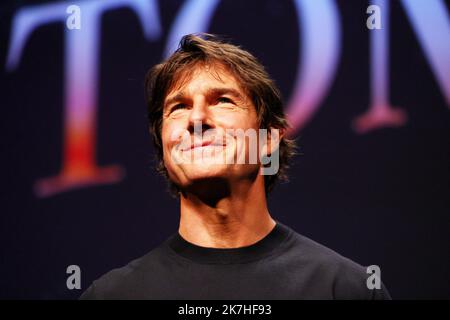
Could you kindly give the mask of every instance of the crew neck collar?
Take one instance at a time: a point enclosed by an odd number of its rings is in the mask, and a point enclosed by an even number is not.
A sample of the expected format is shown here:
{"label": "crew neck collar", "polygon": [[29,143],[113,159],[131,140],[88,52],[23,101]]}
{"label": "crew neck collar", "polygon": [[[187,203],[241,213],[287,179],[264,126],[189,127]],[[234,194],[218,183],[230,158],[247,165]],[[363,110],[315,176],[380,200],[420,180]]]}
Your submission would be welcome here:
{"label": "crew neck collar", "polygon": [[286,239],[290,231],[288,227],[275,220],[276,224],[270,232],[266,236],[255,243],[248,246],[233,248],[213,248],[200,246],[187,241],[177,232],[168,239],[168,246],[174,253],[178,255],[198,263],[221,264],[226,264],[243,263],[258,260],[268,255]]}

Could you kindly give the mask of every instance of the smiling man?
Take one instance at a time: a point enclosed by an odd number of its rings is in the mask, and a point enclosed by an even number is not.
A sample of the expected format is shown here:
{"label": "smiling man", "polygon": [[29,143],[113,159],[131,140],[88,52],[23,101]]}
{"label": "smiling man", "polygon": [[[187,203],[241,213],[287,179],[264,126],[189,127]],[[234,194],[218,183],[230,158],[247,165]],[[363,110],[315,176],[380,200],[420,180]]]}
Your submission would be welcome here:
{"label": "smiling man", "polygon": [[248,52],[236,46],[222,41],[210,34],[184,36],[178,49],[168,59],[152,68],[146,77],[146,90],[150,127],[159,160],[158,171],[167,178],[170,191],[180,202],[180,219],[178,231],[149,253],[121,268],[112,270],[93,283],[82,295],[81,299],[389,299],[389,294],[382,284],[378,289],[367,285],[369,275],[363,267],[325,247],[301,235],[272,217],[267,206],[267,195],[278,180],[285,180],[289,161],[294,152],[294,142],[286,138],[285,132],[288,128],[279,91],[257,59]]}

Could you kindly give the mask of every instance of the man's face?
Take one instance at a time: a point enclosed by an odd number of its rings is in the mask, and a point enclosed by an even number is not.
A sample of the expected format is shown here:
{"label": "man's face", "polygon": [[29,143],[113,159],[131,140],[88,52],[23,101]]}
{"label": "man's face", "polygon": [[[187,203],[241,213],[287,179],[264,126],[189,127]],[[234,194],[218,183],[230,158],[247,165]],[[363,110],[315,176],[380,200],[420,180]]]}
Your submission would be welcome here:
{"label": "man's face", "polygon": [[[174,183],[183,188],[187,187],[200,180],[217,178],[231,180],[245,179],[258,173],[259,163],[250,163],[248,156],[250,139],[239,139],[229,132],[234,132],[238,129],[258,132],[259,126],[255,107],[234,76],[223,67],[219,65],[208,66],[200,65],[195,68],[190,78],[175,85],[167,94],[164,105],[161,137],[164,155],[164,163],[170,178]],[[244,151],[245,163],[237,161],[236,155],[243,152]]]}

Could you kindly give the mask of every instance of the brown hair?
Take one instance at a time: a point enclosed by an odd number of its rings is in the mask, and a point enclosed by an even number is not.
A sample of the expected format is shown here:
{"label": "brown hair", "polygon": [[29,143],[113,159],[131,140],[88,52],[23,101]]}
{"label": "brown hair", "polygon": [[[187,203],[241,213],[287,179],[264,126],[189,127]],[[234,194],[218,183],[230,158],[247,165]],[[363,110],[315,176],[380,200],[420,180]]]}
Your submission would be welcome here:
{"label": "brown hair", "polygon": [[[165,98],[169,91],[182,75],[193,70],[198,63],[220,64],[226,67],[239,82],[241,86],[246,92],[256,108],[260,128],[289,129],[289,125],[285,117],[281,95],[275,84],[262,65],[253,55],[237,46],[225,42],[214,35],[202,33],[185,35],[181,40],[178,48],[171,56],[161,63],[156,65],[148,71],[145,80],[145,92],[148,111],[149,128],[152,135],[154,145],[156,149],[157,171],[167,178],[170,190],[174,196],[178,196],[179,189],[169,178],[163,160],[163,151],[161,135],[163,109]],[[290,158],[296,153],[295,142],[285,136],[280,139],[279,150],[279,169],[276,175],[264,175],[266,195],[270,192],[277,181],[288,181],[287,171]]]}

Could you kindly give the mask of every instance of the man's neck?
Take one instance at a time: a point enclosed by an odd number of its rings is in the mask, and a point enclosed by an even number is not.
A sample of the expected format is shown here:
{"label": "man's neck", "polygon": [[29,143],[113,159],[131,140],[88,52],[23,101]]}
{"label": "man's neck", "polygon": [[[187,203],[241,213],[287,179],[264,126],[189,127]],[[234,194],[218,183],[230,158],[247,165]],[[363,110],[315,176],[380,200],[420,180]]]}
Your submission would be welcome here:
{"label": "man's neck", "polygon": [[181,207],[179,233],[187,241],[200,246],[218,248],[236,248],[250,245],[255,243],[265,237],[274,227],[276,223],[271,217],[268,210],[264,188],[264,177],[260,176],[254,181],[246,183],[241,183],[237,186],[233,186],[230,193],[211,204],[194,194],[187,192],[180,197],[180,203]]}

